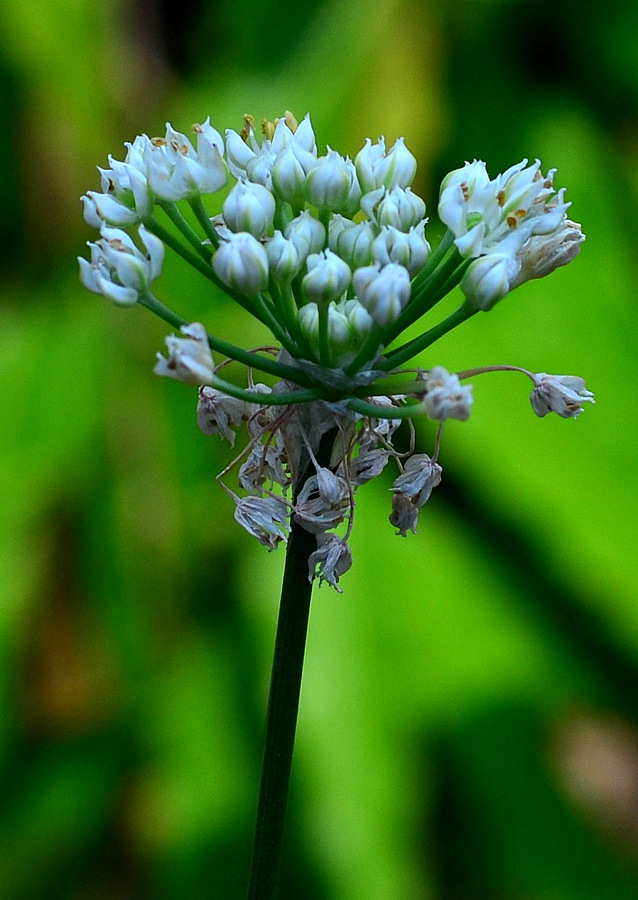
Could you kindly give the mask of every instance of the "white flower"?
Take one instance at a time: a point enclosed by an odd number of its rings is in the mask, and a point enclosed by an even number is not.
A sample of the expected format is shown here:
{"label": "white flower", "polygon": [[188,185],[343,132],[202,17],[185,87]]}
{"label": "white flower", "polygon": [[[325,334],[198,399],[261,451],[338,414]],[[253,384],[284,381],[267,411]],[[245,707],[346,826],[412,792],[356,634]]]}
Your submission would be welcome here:
{"label": "white flower", "polygon": [[177,132],[167,123],[165,137],[153,139],[145,150],[144,157],[148,187],[157,198],[174,202],[208,193],[214,193],[223,187],[227,178],[227,169],[220,152],[221,137],[207,122],[199,128],[198,138],[202,148],[202,162],[198,157],[198,153],[185,135]]}
{"label": "white flower", "polygon": [[555,170],[551,170],[546,177],[541,174],[539,160],[528,167],[526,159],[493,180],[489,180],[484,161],[475,161],[447,175],[441,186],[439,216],[455,236],[455,244],[463,257],[472,258],[493,251],[515,255],[532,234],[549,234],[562,224],[569,204],[563,201],[563,189],[556,193],[553,187],[553,177]]}
{"label": "white flower", "polygon": [[583,411],[582,403],[589,402],[595,403],[593,393],[585,388],[585,380],[577,376],[568,376],[550,375],[546,373],[539,373],[533,376],[535,386],[530,396],[530,400],[535,413],[540,417],[545,416],[548,412],[553,411],[563,418],[577,418]]}
{"label": "white flower", "polygon": [[174,335],[167,336],[165,340],[169,353],[168,360],[159,353],[157,355],[158,361],[154,369],[155,374],[174,378],[191,385],[205,385],[212,379],[214,363],[208,342],[206,330],[202,324],[196,322],[189,325],[182,326],[180,330],[186,336],[180,339]]}
{"label": "white flower", "polygon": [[119,304],[130,305],[135,303],[148,292],[150,282],[160,274],[164,257],[164,244],[141,224],[138,232],[147,252],[143,253],[125,231],[103,225],[101,232],[102,238],[96,242],[88,242],[91,252],[91,263],[82,258],[79,259],[81,280],[85,287],[92,292],[103,295]]}
{"label": "white flower", "polygon": [[103,224],[114,226],[128,226],[140,222],[140,217],[136,210],[129,207],[124,202],[109,194],[89,191],[81,197],[84,208],[84,219],[88,225],[100,229]]}
{"label": "white flower", "polygon": [[251,234],[247,232],[238,232],[221,241],[212,261],[213,267],[220,280],[233,289],[248,294],[255,294],[268,289],[268,257],[262,244]]}
{"label": "white flower", "polygon": [[427,390],[423,400],[426,412],[429,418],[442,422],[449,418],[465,421],[469,418],[471,406],[473,402],[472,385],[462,386],[457,374],[451,374],[441,366],[435,366],[426,376]]}

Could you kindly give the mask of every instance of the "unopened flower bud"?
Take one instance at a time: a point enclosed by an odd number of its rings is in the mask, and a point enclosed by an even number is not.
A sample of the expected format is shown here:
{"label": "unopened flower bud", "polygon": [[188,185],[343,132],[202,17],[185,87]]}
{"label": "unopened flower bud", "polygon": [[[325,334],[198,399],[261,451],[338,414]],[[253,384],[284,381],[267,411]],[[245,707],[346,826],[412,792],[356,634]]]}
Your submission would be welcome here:
{"label": "unopened flower bud", "polygon": [[169,353],[168,360],[159,353],[157,355],[158,361],[154,369],[155,374],[174,378],[191,385],[203,385],[208,383],[213,375],[213,358],[209,347],[207,334],[203,325],[199,323],[192,323],[181,327],[181,331],[185,338],[179,338],[174,335],[166,336],[166,343]]}
{"label": "unopened flower bud", "polygon": [[227,226],[235,233],[243,231],[248,232],[256,238],[260,238],[267,233],[272,226],[275,209],[275,200],[271,192],[263,185],[239,180],[230,191],[223,204],[223,217]]}
{"label": "unopened flower bud", "polygon": [[472,262],[461,279],[460,286],[468,301],[475,310],[488,311],[511,290],[512,279],[516,274],[518,267],[517,259],[509,254],[495,252],[480,257]]}
{"label": "unopened flower bud", "polygon": [[369,265],[372,261],[372,248],[375,237],[375,232],[370,222],[365,221],[342,230],[336,241],[337,251],[340,257],[346,261],[352,270]]}
{"label": "unopened flower bud", "polygon": [[399,137],[386,156],[386,170],[383,180],[383,185],[389,189],[396,187],[403,188],[407,188],[411,185],[416,173],[417,165],[416,158],[407,148],[403,137]]}
{"label": "unopened flower bud", "polygon": [[382,227],[372,246],[374,260],[378,262],[383,266],[391,262],[404,266],[412,278],[423,268],[430,252],[430,246],[424,235],[425,222],[421,221],[418,225],[411,228],[408,233],[391,226]]}
{"label": "unopened flower bud", "polygon": [[407,232],[412,227],[416,225],[424,218],[426,207],[424,201],[409,188],[394,187],[383,196],[374,213],[379,226],[390,225]]}
{"label": "unopened flower bud", "polygon": [[268,260],[266,251],[260,242],[251,234],[247,232],[239,232],[230,236],[227,240],[222,241],[213,258],[213,268],[220,280],[233,289],[246,294],[255,294],[268,289]]}
{"label": "unopened flower bud", "polygon": [[351,272],[349,266],[338,256],[328,249],[319,254],[312,254],[306,259],[308,270],[302,281],[302,291],[308,300],[321,304],[326,304],[341,298],[349,286],[351,278]]}
{"label": "unopened flower bud", "polygon": [[585,380],[577,376],[566,376],[550,375],[546,373],[539,373],[533,376],[535,386],[530,397],[531,404],[536,414],[540,417],[545,416],[548,412],[553,411],[563,418],[576,418],[583,412],[583,402],[595,402],[593,393],[585,388]]}
{"label": "unopened flower bud", "polygon": [[280,285],[289,285],[300,269],[303,263],[296,246],[291,240],[285,239],[280,231],[276,230],[274,235],[265,245],[266,253],[268,258],[270,277]]}
{"label": "unopened flower bud", "polygon": [[378,264],[357,269],[353,275],[353,284],[357,297],[370,314],[377,325],[385,326],[395,321],[409,300],[411,288],[409,273],[405,268],[393,262],[380,269]]}
{"label": "unopened flower bud", "polygon": [[[298,205],[303,203],[306,177],[306,173],[293,148],[293,144],[289,144],[277,157],[272,167],[271,173],[273,189],[278,198],[283,201]],[[314,157],[310,158],[314,161]]]}
{"label": "unopened flower bud", "polygon": [[305,210],[288,223],[284,231],[285,237],[293,242],[297,248],[301,259],[305,261],[308,255],[318,253],[324,248],[326,233],[324,226],[309,210]]}
{"label": "unopened flower bud", "polygon": [[364,146],[355,157],[355,166],[359,182],[364,194],[368,193],[384,186],[384,180],[388,167],[387,158],[385,154],[385,141],[383,137],[375,144],[367,137]]}
{"label": "unopened flower bud", "polygon": [[320,208],[336,212],[344,211],[347,201],[351,186],[351,174],[342,155],[329,148],[326,156],[318,159],[316,164],[309,173],[306,180],[306,196],[309,202]]}
{"label": "unopened flower bud", "polygon": [[469,418],[471,406],[473,402],[472,385],[462,386],[457,374],[451,374],[441,366],[436,366],[426,375],[427,391],[423,401],[428,418],[442,422],[449,418],[465,421]]}

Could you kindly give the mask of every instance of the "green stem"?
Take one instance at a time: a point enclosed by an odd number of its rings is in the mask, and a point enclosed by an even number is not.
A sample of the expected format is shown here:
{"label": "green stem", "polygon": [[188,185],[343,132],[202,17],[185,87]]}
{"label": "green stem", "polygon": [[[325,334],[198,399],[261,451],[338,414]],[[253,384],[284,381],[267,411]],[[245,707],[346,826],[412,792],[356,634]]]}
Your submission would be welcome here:
{"label": "green stem", "polygon": [[203,244],[201,238],[190,224],[178,207],[176,203],[168,201],[163,201],[160,206],[176,227],[190,243],[198,254],[206,261],[210,261],[212,254],[211,248]]}
{"label": "green stem", "polygon": [[378,370],[389,371],[402,365],[424,350],[445,334],[474,315],[476,311],[466,302],[444,320],[421,335],[390,353],[377,366]]}
{"label": "green stem", "polygon": [[219,245],[219,236],[208,215],[200,195],[195,198],[190,200],[189,204],[208,239],[210,240],[212,246],[216,249]]}
{"label": "green stem", "polygon": [[205,261],[202,257],[193,252],[190,248],[186,246],[173,234],[163,225],[154,218],[150,217],[143,220],[145,227],[159,238],[176,253],[201,273],[207,278],[217,284],[218,280],[212,269],[209,261]]}
{"label": "green stem", "polygon": [[[281,363],[276,360],[246,350],[213,335],[208,334],[208,343],[212,350],[247,366],[306,387],[311,387],[312,381],[301,369]],[[179,328],[190,323],[149,293],[139,301],[141,305],[148,309],[173,326]]]}
{"label": "green stem", "polygon": [[[316,537],[293,522],[287,549],[269,695],[264,752],[255,829],[248,900],[275,900],[292,764],[312,588],[308,566],[309,556],[317,547]],[[338,432],[334,428],[322,438],[317,458],[320,465],[328,465]],[[297,488],[295,498],[305,482],[314,472],[314,465],[310,463]]]}

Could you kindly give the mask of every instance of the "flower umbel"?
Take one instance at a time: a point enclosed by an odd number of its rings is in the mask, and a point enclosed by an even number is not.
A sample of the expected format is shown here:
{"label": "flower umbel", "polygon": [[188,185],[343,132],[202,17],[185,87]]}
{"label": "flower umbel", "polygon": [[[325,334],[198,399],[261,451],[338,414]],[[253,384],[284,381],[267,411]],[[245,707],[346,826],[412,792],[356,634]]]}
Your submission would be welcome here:
{"label": "flower umbel", "polygon": [[[486,366],[455,373],[436,363],[424,368],[402,368],[453,328],[494,304],[530,279],[544,277],[575,259],[585,238],[580,225],[568,219],[564,188],[554,189],[554,168],[543,174],[540,162],[521,161],[493,179],[482,161],[469,162],[444,178],[437,211],[448,232],[433,250],[426,238],[426,204],[412,189],[417,162],[401,137],[391,146],[367,139],[353,161],[330,147],[320,154],[309,115],[299,122],[288,112],[280,119],[262,121],[260,139],[254,119],[246,115],[242,131],[217,132],[208,119],[193,128],[193,139],[167,125],[163,138],[135,137],[122,162],[109,157],[109,168],[101,169],[101,191],[90,191],[82,198],[86,223],[101,230],[99,240],[89,243],[91,260],[79,259],[84,287],[121,305],[144,304],[182,333],[166,337],[168,356],[159,355],[154,372],[200,387],[196,418],[203,433],[220,435],[234,445],[238,429],[246,425],[247,445],[222,476],[237,465],[241,497],[225,486],[235,505],[235,520],[271,550],[287,538],[292,524],[310,534],[315,547],[308,557],[309,575],[336,588],[353,561],[347,540],[353,527],[356,489],[379,475],[390,461],[400,469],[392,487],[391,523],[402,536],[415,531],[420,510],[442,478],[437,454],[447,419],[468,420],[474,399],[472,386],[461,382],[483,372],[516,370],[533,379],[531,405],[539,417],[553,411],[563,418],[577,418],[593,397],[581,377],[534,374],[515,366]],[[207,332],[205,325],[180,317],[152,294],[151,285],[160,274],[166,245],[194,267],[210,282],[213,303],[223,291],[270,334],[263,347],[248,349]],[[401,421],[426,416],[438,425],[434,454],[397,452],[392,439]],[[460,305],[453,314],[402,342],[402,335],[458,286],[461,291]],[[230,361],[244,366],[244,379],[224,380],[221,372]],[[326,434],[334,434],[329,453],[318,451]],[[271,384],[254,384],[255,371],[271,379]],[[223,203],[214,201],[230,179]]]}

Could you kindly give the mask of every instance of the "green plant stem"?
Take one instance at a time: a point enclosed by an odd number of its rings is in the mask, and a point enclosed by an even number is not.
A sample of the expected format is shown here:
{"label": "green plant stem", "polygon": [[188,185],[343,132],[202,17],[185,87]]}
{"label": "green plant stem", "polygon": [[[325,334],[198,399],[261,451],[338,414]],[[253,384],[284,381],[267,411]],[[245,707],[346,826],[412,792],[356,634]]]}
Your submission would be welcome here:
{"label": "green plant stem", "polygon": [[[277,885],[291,772],[312,588],[309,578],[308,559],[317,546],[316,537],[294,522],[287,548],[269,696],[265,741],[248,894],[248,900],[275,900],[277,892]],[[323,436],[317,458],[320,465],[329,465],[333,444],[339,433],[334,429]],[[310,463],[297,488],[295,497],[307,479],[314,474],[314,465]]]}
{"label": "green plant stem", "polygon": [[[208,334],[208,343],[212,350],[252,368],[287,380],[304,387],[312,387],[312,383],[309,378],[301,369],[281,363],[274,359],[248,351],[213,335]],[[177,329],[190,323],[173,311],[149,293],[139,299],[140,304]]]}
{"label": "green plant stem", "polygon": [[388,354],[384,360],[377,364],[378,370],[389,371],[402,365],[427,348],[445,334],[453,329],[476,313],[469,303],[465,303],[444,320],[423,334]]}
{"label": "green plant stem", "polygon": [[219,245],[219,236],[206,210],[200,195],[197,195],[197,197],[190,200],[189,204],[199,223],[207,237],[210,240],[212,247],[216,249]]}

